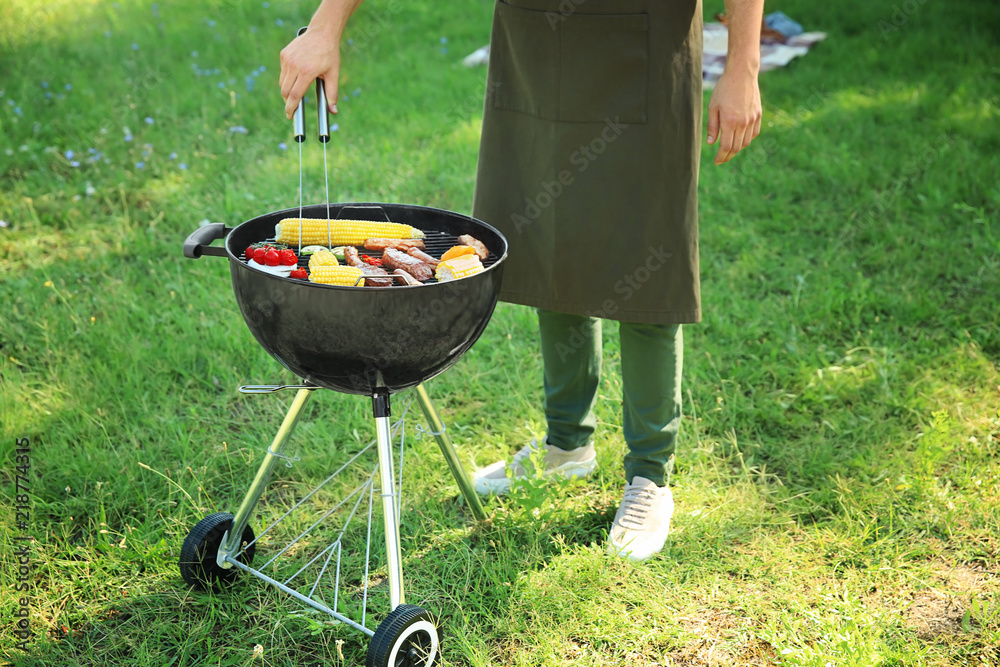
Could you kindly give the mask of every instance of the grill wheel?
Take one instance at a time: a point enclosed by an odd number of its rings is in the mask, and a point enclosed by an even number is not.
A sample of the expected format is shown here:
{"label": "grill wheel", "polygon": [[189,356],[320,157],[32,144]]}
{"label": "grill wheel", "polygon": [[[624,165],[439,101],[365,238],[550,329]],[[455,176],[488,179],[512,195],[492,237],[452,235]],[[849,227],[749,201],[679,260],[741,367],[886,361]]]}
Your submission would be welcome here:
{"label": "grill wheel", "polygon": [[[179,561],[179,568],[184,581],[191,586],[200,590],[212,589],[218,593],[220,584],[228,584],[238,576],[240,570],[234,567],[227,569],[219,567],[216,560],[224,535],[230,528],[234,518],[232,514],[220,512],[209,515],[200,521],[189,533],[183,544]],[[249,566],[252,562],[257,544],[253,543],[241,550],[238,560]],[[248,525],[243,532],[242,544],[252,543],[255,538],[252,528]]]}

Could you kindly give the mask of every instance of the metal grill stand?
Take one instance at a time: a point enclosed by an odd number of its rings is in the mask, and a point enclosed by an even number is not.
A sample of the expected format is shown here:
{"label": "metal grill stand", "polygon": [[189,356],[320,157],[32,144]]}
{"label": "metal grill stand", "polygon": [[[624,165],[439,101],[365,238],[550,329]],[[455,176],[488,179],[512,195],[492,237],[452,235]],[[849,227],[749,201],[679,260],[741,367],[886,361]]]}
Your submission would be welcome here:
{"label": "metal grill stand", "polygon": [[[439,653],[438,631],[434,619],[422,608],[405,604],[399,529],[405,431],[404,423],[411,401],[408,397],[397,421],[392,423],[388,391],[376,391],[372,396],[376,438],[274,521],[257,537],[248,523],[280,459],[290,466],[299,459],[284,455],[284,449],[316,385],[250,385],[239,388],[244,393],[270,393],[284,389],[298,390],[236,514],[214,513],[194,526],[181,548],[180,569],[185,580],[194,587],[218,589],[242,571],[261,579],[309,606],[371,637],[367,666],[404,665],[431,667]],[[259,539],[271,531],[374,446],[379,460],[365,481],[303,531],[261,567],[251,567]],[[342,612],[341,567],[345,555],[344,535],[367,495],[368,500],[367,529],[359,623]],[[386,576],[389,592],[389,613],[375,631],[367,626],[372,524],[376,478],[379,486],[386,550]],[[426,432],[433,434],[469,507],[478,521],[486,518],[485,512],[448,436],[447,430],[422,384],[413,390],[429,427],[417,427],[417,437]],[[307,535],[336,512],[351,508],[335,540],[282,582],[262,571],[296,546],[302,548]],[[334,577],[332,605],[319,585],[326,575]],[[319,571],[307,592],[307,569],[319,566]],[[398,458],[393,453],[394,435],[400,438]],[[291,586],[302,574],[300,590]],[[399,475],[394,470],[398,461]]]}

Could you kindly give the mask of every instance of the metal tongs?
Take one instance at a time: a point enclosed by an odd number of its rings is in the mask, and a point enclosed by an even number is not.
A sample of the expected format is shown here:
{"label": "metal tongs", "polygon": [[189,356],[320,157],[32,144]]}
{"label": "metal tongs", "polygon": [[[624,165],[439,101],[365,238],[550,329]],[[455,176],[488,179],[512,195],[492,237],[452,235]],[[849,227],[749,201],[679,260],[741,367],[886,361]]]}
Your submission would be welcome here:
{"label": "metal tongs", "polygon": [[[325,94],[325,87],[323,79],[317,77],[316,84],[318,119],[318,134],[320,142],[325,143],[330,141],[328,100]],[[305,142],[304,115],[304,99],[299,102],[293,116],[294,138],[297,143]],[[303,27],[298,30],[296,37],[301,36],[308,28]]]}

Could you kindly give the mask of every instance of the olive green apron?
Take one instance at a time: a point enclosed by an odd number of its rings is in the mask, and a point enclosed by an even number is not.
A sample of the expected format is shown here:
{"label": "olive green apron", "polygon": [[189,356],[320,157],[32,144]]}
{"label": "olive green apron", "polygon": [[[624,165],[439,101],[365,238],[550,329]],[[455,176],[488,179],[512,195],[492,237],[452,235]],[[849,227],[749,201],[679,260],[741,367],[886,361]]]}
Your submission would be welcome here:
{"label": "olive green apron", "polygon": [[473,215],[499,228],[510,244],[500,299],[555,311],[626,321],[662,324],[696,322],[701,320],[697,236],[697,182],[702,112],[702,12],[700,0],[513,0],[496,2]]}

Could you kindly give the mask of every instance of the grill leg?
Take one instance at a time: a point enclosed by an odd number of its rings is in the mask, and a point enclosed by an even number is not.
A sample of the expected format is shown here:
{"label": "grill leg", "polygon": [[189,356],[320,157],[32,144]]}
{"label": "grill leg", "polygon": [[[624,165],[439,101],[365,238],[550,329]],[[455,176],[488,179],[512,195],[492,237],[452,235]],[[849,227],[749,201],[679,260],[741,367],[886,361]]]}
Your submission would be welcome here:
{"label": "grill leg", "polygon": [[387,563],[391,612],[405,602],[403,589],[401,552],[399,539],[398,490],[395,485],[390,417],[389,397],[388,392],[377,390],[373,397],[373,407],[376,425],[377,447],[379,462],[380,482],[387,556]]}
{"label": "grill leg", "polygon": [[233,520],[233,526],[225,535],[218,551],[217,562],[220,567],[228,569],[233,565],[228,559],[236,557],[242,546],[241,537],[250,517],[270,479],[274,468],[287,441],[297,424],[303,407],[313,390],[309,389],[299,389],[271,445],[260,466],[256,475]]}
{"label": "grill leg", "polygon": [[420,406],[450,469],[467,503],[475,518],[479,521],[484,521],[487,517],[480,500],[463,466],[440,418],[423,384],[419,384],[415,390]]}

